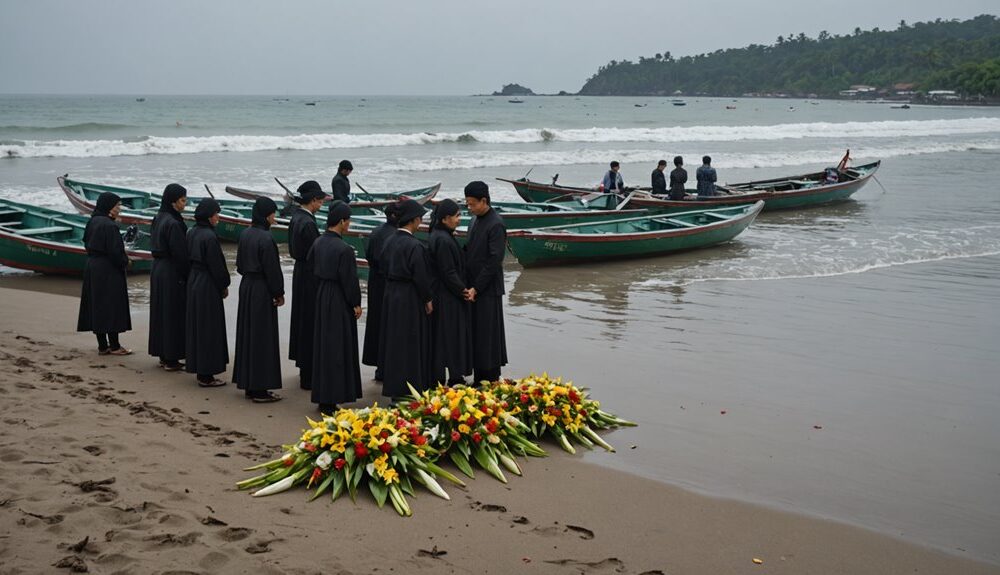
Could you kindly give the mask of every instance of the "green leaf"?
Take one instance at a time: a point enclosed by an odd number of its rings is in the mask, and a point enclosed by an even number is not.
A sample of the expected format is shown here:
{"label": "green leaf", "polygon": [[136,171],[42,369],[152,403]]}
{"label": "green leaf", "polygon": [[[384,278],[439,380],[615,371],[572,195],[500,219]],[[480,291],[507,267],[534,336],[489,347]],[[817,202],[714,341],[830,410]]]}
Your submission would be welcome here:
{"label": "green leaf", "polygon": [[399,475],[400,483],[400,489],[405,493],[413,497],[417,496],[416,495],[411,482],[409,476],[404,474]]}
{"label": "green leaf", "polygon": [[493,462],[489,454],[485,450],[485,449],[481,446],[474,450],[474,455],[476,460],[483,469],[489,472],[492,468],[492,464]]}
{"label": "green leaf", "polygon": [[365,473],[365,466],[359,465],[353,470],[352,483],[356,488],[358,486],[361,480]]}
{"label": "green leaf", "polygon": [[370,478],[368,482],[369,489],[374,497],[379,508],[383,507],[388,495],[388,486],[382,481]]}
{"label": "green leaf", "polygon": [[458,469],[470,478],[474,478],[474,474],[468,459],[463,453],[455,451],[450,451],[449,456]]}
{"label": "green leaf", "polygon": [[335,471],[331,474],[333,477],[333,490],[331,496],[331,500],[334,501],[342,494],[346,483],[344,470],[348,468],[346,467],[340,471]]}
{"label": "green leaf", "polygon": [[314,494],[310,499],[310,501],[314,500],[323,494],[333,481],[335,475],[337,475],[335,470],[331,469],[326,478],[321,482],[317,488]]}
{"label": "green leaf", "polygon": [[466,458],[467,459],[472,456],[470,448],[468,442],[464,440],[460,440],[460,441],[455,443],[455,444]]}
{"label": "green leaf", "polygon": [[355,458],[355,451],[353,446],[346,448],[344,456],[346,461],[349,466],[354,464]]}

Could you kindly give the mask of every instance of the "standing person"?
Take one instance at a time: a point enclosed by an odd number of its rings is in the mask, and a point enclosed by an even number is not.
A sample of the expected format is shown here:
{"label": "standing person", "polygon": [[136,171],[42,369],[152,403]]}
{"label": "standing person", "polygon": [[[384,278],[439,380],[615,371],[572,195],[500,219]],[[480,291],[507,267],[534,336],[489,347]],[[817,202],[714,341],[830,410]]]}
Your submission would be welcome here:
{"label": "standing person", "polygon": [[198,384],[202,387],[218,387],[226,384],[215,376],[226,371],[229,358],[225,312],[223,301],[227,296],[231,278],[215,227],[219,222],[220,205],[215,199],[204,199],[198,204],[194,215],[196,223],[187,233],[187,244],[190,261],[186,299],[186,372],[197,374]]}
{"label": "standing person", "polygon": [[332,180],[332,194],[334,200],[339,200],[345,203],[350,203],[351,185],[348,176],[353,172],[353,166],[351,162],[347,160],[342,160],[339,164],[337,173]]}
{"label": "standing person", "polygon": [[86,226],[83,239],[87,254],[87,260],[84,272],[78,319],[77,331],[90,331],[96,334],[99,355],[131,355],[132,351],[122,346],[119,340],[119,333],[131,330],[130,311],[127,291],[126,270],[130,264],[119,229],[115,223],[121,208],[120,197],[110,192],[104,192],[99,197],[91,217]]}
{"label": "standing person", "polygon": [[394,398],[410,393],[407,382],[419,391],[427,389],[430,383],[430,315],[433,311],[431,284],[425,246],[413,236],[421,224],[425,209],[414,200],[404,200],[400,205],[399,228],[393,240],[387,268],[387,283],[384,296],[383,321],[387,329],[383,330],[384,349],[380,351],[384,358],[383,368],[384,378],[383,395]]}
{"label": "standing person", "polygon": [[377,367],[373,378],[377,381],[383,381],[383,374],[379,362],[379,345],[381,337],[382,306],[386,282],[386,273],[382,256],[387,240],[397,232],[398,206],[394,202],[385,207],[386,221],[373,230],[369,236],[365,252],[369,265],[369,272],[367,286],[368,308],[362,358],[362,364]]}
{"label": "standing person", "polygon": [[686,196],[685,184],[686,184],[688,177],[686,170],[683,167],[683,158],[680,156],[675,156],[673,160],[675,167],[670,174],[670,187],[669,198],[672,200],[684,200]]}
{"label": "standing person", "polygon": [[475,217],[469,228],[468,241],[465,247],[466,255],[466,283],[470,286],[466,296],[467,301],[472,302],[471,319],[474,377],[476,382],[499,380],[501,367],[507,363],[507,356],[502,305],[502,298],[505,292],[502,266],[506,244],[506,229],[502,218],[491,208],[489,190],[485,182],[475,181],[467,185],[464,191],[467,207]]}
{"label": "standing person", "polygon": [[453,235],[460,222],[460,206],[452,199],[445,199],[436,206],[431,218],[431,230],[429,242],[429,250],[433,280],[433,302],[434,312],[431,317],[432,339],[432,381],[452,385],[465,384],[464,376],[472,373],[472,345],[471,341],[470,304],[465,297],[467,293],[464,259],[461,248]]}
{"label": "standing person", "polygon": [[187,203],[187,189],[173,182],[165,187],[159,210],[153,220],[151,228],[151,249],[154,260],[150,277],[150,313],[148,342],[149,354],[160,359],[159,366],[168,371],[178,371],[185,368],[179,360],[186,356],[185,335],[186,284],[189,268],[189,259],[186,239],[187,229],[181,214]]}
{"label": "standing person", "polygon": [[311,397],[321,413],[330,414],[338,409],[338,404],[354,402],[361,397],[362,391],[358,347],[357,321],[362,314],[360,285],[357,274],[356,256],[354,251],[341,237],[349,229],[351,212],[347,204],[335,201],[330,207],[326,223],[326,232],[315,241],[307,257],[318,283],[315,299],[316,318],[313,339],[313,367],[314,381]]}
{"label": "standing person", "polygon": [[623,195],[625,188],[622,177],[619,172],[620,168],[620,165],[618,161],[612,161],[610,164],[610,169],[604,176],[602,183],[602,191],[605,193],[612,193],[620,195]]}
{"label": "standing person", "polygon": [[667,186],[666,179],[664,174],[667,163],[665,160],[660,160],[651,175],[651,193],[654,195],[667,196]]}
{"label": "standing person", "polygon": [[716,171],[711,165],[711,157],[707,155],[703,157],[703,164],[696,170],[696,174],[698,197],[708,197],[717,195],[715,182],[717,181],[717,175]]}
{"label": "standing person", "polygon": [[311,389],[312,373],[312,344],[316,295],[316,281],[312,270],[307,263],[307,256],[314,242],[320,235],[315,216],[327,195],[316,181],[306,181],[297,189],[298,195],[296,201],[300,206],[293,206],[288,229],[288,247],[290,255],[295,261],[293,272],[290,328],[288,358],[294,360],[300,371],[300,388],[307,390]]}
{"label": "standing person", "polygon": [[271,199],[263,197],[256,200],[253,209],[251,227],[243,231],[239,238],[236,263],[238,272],[242,275],[239,295],[233,380],[249,399],[259,403],[279,401],[280,397],[269,390],[282,388],[280,361],[277,307],[284,305],[284,286],[277,245],[268,229],[274,224],[277,206]]}

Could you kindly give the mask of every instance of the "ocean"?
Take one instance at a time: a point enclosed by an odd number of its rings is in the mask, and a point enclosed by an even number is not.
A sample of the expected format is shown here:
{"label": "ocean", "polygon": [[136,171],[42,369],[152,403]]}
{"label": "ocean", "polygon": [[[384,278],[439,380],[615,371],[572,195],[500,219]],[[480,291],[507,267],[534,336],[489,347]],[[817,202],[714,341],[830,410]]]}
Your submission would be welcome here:
{"label": "ocean", "polygon": [[[900,110],[887,104],[819,100],[688,98],[682,108],[660,98],[525,97],[518,105],[503,97],[201,97],[164,97],[140,96],[0,96],[0,197],[71,210],[55,183],[57,175],[156,192],[175,180],[200,196],[206,183],[219,193],[226,185],[277,192],[274,176],[291,185],[314,178],[327,188],[340,160],[349,158],[356,168],[350,179],[371,191],[399,191],[442,181],[441,197],[457,197],[470,180],[485,180],[500,200],[517,200],[512,188],[494,179],[523,177],[580,186],[597,184],[611,160],[621,161],[625,185],[646,185],[657,160],[682,155],[692,177],[702,155],[711,155],[722,183],[814,172],[835,164],[849,147],[854,163],[883,160],[875,180],[841,205],[762,214],[749,230],[727,245],[669,257],[562,268],[523,269],[508,256],[506,313],[512,377],[547,369],[592,389],[608,408],[641,424],[609,435],[619,454],[587,454],[588,459],[701,491],[864,526],[969,557],[1000,563],[1000,268],[1000,108],[920,106]],[[132,280],[137,310],[144,306],[142,278]],[[24,276],[24,272],[0,268],[0,275]]]}

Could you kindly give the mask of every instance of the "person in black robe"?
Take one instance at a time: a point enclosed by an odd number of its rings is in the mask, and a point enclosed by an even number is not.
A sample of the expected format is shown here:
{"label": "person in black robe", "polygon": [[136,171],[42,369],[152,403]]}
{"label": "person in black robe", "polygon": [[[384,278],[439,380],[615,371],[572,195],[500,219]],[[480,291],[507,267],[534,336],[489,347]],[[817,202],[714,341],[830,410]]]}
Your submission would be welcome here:
{"label": "person in black robe", "polygon": [[90,331],[96,334],[99,355],[130,355],[132,351],[122,346],[119,340],[119,333],[131,330],[131,323],[126,278],[126,271],[130,264],[119,229],[115,222],[121,209],[120,197],[110,192],[104,192],[99,197],[91,217],[86,226],[83,239],[87,254],[87,260],[84,271],[77,331]]}
{"label": "person in black robe", "polygon": [[280,397],[269,390],[282,388],[281,377],[277,307],[284,305],[284,285],[277,245],[268,229],[274,224],[277,207],[271,198],[257,198],[253,208],[251,227],[241,233],[238,244],[236,266],[242,277],[239,294],[233,381],[252,400],[259,403],[278,401]]}
{"label": "person in black robe", "polygon": [[670,187],[669,198],[672,200],[684,200],[686,197],[685,185],[688,179],[687,171],[683,167],[683,158],[680,156],[675,156],[673,160],[675,167],[670,173]]}
{"label": "person in black robe", "polygon": [[664,196],[668,194],[666,179],[664,173],[667,163],[665,160],[660,160],[651,175],[651,193],[654,195]]}
{"label": "person in black robe", "polygon": [[470,312],[470,304],[466,299],[468,292],[466,284],[464,257],[460,246],[453,235],[460,222],[460,207],[454,200],[446,199],[438,204],[432,214],[428,252],[430,257],[433,282],[433,303],[434,311],[431,317],[432,348],[432,382],[452,385],[465,384],[464,376],[472,373],[472,354]]}
{"label": "person in black robe", "polygon": [[388,283],[387,275],[390,260],[398,237],[399,219],[403,199],[392,204],[395,215],[394,229],[387,233],[378,253],[377,264],[386,278],[380,298],[380,319],[378,325],[378,340],[376,374],[383,378],[375,380],[379,382],[384,382],[384,376],[386,335],[392,328],[390,319],[384,311],[385,301],[385,287]]}
{"label": "person in black robe", "polygon": [[398,206],[394,203],[385,207],[386,221],[373,230],[369,236],[365,250],[365,254],[369,264],[369,271],[367,285],[368,308],[366,320],[362,364],[377,367],[373,378],[377,381],[383,381],[383,373],[378,361],[379,357],[380,330],[382,318],[382,302],[384,295],[386,280],[385,270],[382,260],[382,255],[386,242],[397,232]]}
{"label": "person in black robe", "polygon": [[181,214],[187,203],[187,189],[173,182],[165,188],[160,208],[153,220],[151,228],[151,249],[154,260],[150,277],[150,313],[148,342],[149,354],[160,359],[159,366],[168,371],[178,371],[185,368],[179,360],[185,357],[186,284],[189,268],[189,259],[186,239],[187,229]]}
{"label": "person in black robe", "polygon": [[489,187],[482,181],[473,181],[465,187],[465,199],[468,209],[475,217],[469,227],[468,238],[466,246],[466,281],[469,286],[467,300],[473,303],[471,314],[474,377],[476,382],[499,380],[502,366],[507,364],[507,356],[502,305],[502,299],[505,292],[502,267],[506,246],[506,230],[503,220],[490,205]]}
{"label": "person in black robe", "polygon": [[408,382],[419,391],[429,388],[431,378],[430,367],[430,315],[433,311],[431,281],[425,246],[413,236],[421,223],[425,209],[413,199],[400,202],[399,228],[393,240],[386,271],[387,277],[383,306],[384,340],[384,374],[383,395],[394,398],[409,394]]}
{"label": "person in black robe", "polygon": [[309,264],[315,275],[318,285],[315,298],[316,319],[312,341],[313,349],[313,374],[312,401],[317,404],[321,413],[332,414],[339,404],[354,402],[362,396],[362,389],[359,359],[357,321],[362,314],[360,285],[357,274],[355,250],[343,241],[342,236],[349,228],[351,211],[347,204],[336,201],[330,207],[326,224],[326,232],[316,240],[307,256]]}
{"label": "person in black robe", "polygon": [[311,389],[312,373],[312,340],[314,323],[316,283],[315,277],[307,262],[307,256],[314,242],[320,235],[315,216],[327,196],[316,181],[306,181],[298,189],[297,206],[293,207],[288,228],[288,247],[290,255],[295,261],[293,272],[289,345],[289,359],[294,360],[300,371],[300,387],[307,390]]}
{"label": "person in black robe", "polygon": [[347,160],[343,160],[339,163],[338,172],[332,179],[332,195],[334,200],[339,200],[345,203],[350,203],[351,184],[348,177],[353,170],[353,166],[351,162]]}
{"label": "person in black robe", "polygon": [[228,289],[231,279],[215,228],[219,221],[220,204],[215,199],[204,199],[198,204],[194,215],[196,222],[186,235],[190,264],[187,287],[185,327],[186,331],[186,372],[196,374],[199,385],[203,387],[215,387],[226,384],[215,376],[226,371],[229,358],[225,313],[223,301],[228,295]]}

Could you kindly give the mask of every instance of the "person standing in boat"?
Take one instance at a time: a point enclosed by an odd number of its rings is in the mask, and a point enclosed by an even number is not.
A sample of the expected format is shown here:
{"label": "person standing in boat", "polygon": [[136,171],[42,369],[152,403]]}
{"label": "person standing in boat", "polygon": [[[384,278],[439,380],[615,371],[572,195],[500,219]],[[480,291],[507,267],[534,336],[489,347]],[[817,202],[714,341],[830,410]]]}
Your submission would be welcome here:
{"label": "person standing in boat", "polygon": [[398,205],[390,202],[385,208],[386,221],[373,230],[367,239],[365,256],[369,264],[369,272],[367,284],[368,309],[367,313],[362,361],[365,365],[377,367],[373,378],[377,381],[383,381],[383,375],[379,360],[379,351],[381,336],[382,307],[386,281],[386,273],[382,255],[387,241],[397,232]]}
{"label": "person standing in boat", "polygon": [[651,175],[651,192],[653,195],[664,196],[668,195],[665,173],[665,169],[668,163],[664,160],[660,160]]}
{"label": "person standing in boat", "polygon": [[697,189],[699,198],[705,197],[709,197],[717,195],[716,187],[717,175],[716,171],[711,165],[711,157],[707,155],[703,157],[703,164],[696,171]]}
{"label": "person standing in boat", "polygon": [[313,338],[313,371],[314,377],[311,398],[322,414],[330,414],[338,409],[338,404],[351,403],[362,397],[362,389],[359,360],[357,322],[362,313],[360,284],[358,279],[355,250],[341,239],[350,226],[351,210],[347,204],[335,200],[329,208],[325,233],[316,240],[307,256],[309,267],[314,272],[317,284],[315,307],[316,317]]}
{"label": "person standing in boat", "polygon": [[680,156],[675,156],[673,162],[675,167],[671,172],[669,182],[670,186],[669,197],[672,200],[684,200],[686,197],[685,185],[688,179],[687,171],[683,167],[683,158]]}
{"label": "person standing in boat", "polygon": [[190,270],[187,283],[185,327],[186,331],[186,372],[195,374],[200,387],[216,387],[225,385],[225,381],[219,379],[215,376],[226,371],[229,357],[225,312],[223,301],[227,296],[231,278],[215,227],[219,222],[220,205],[215,199],[203,199],[195,209],[195,224],[187,233],[187,244],[190,261]]}
{"label": "person standing in boat", "polygon": [[151,249],[154,260],[150,277],[150,313],[148,346],[150,355],[159,358],[159,366],[168,371],[178,371],[185,368],[180,359],[186,356],[185,336],[186,296],[186,283],[189,270],[189,257],[186,237],[188,229],[181,215],[187,203],[187,190],[179,184],[171,183],[164,190],[159,210],[153,220],[151,228]]}
{"label": "person standing in boat", "polygon": [[466,284],[470,286],[466,294],[466,300],[471,302],[471,321],[474,377],[476,382],[499,380],[502,366],[507,364],[507,355],[502,304],[502,299],[505,292],[502,267],[506,246],[506,228],[500,215],[491,207],[488,185],[481,181],[473,181],[464,188],[466,205],[470,213],[475,216],[469,227],[468,240],[465,249]]}
{"label": "person standing in boat", "polygon": [[460,224],[460,206],[451,199],[445,199],[436,206],[432,214],[429,244],[429,252],[433,277],[433,300],[434,312],[431,317],[432,337],[432,381],[452,385],[465,384],[464,376],[472,373],[472,351],[470,313],[470,304],[466,299],[467,291],[464,260],[461,248],[454,236],[455,230]]}
{"label": "person standing in boat", "polygon": [[348,176],[353,172],[353,166],[351,162],[347,160],[342,160],[339,164],[337,173],[332,180],[332,194],[334,200],[339,200],[345,203],[350,203],[351,185]]}
{"label": "person standing in boat", "polygon": [[619,172],[620,170],[620,165],[618,161],[612,161],[610,164],[610,169],[605,175],[602,181],[602,189],[603,193],[613,193],[619,195],[624,195],[625,192],[625,188],[622,177]]}
{"label": "person standing in boat", "polygon": [[424,244],[415,238],[414,234],[421,224],[425,209],[416,201],[409,199],[400,203],[399,228],[392,242],[386,270],[387,280],[382,311],[384,326],[383,334],[384,348],[382,352],[384,359],[383,368],[384,378],[383,395],[393,398],[409,394],[408,383],[421,392],[430,386],[431,372],[430,366],[431,350],[430,315],[433,311],[431,277]]}
{"label": "person standing in boat", "polygon": [[242,276],[239,295],[233,380],[249,399],[259,403],[279,401],[281,397],[270,392],[282,387],[281,377],[277,307],[284,305],[284,285],[277,246],[269,230],[275,221],[277,207],[273,200],[262,196],[255,201],[252,213],[252,225],[240,234],[236,260],[237,270]]}
{"label": "person standing in boat", "polygon": [[130,355],[132,351],[122,346],[118,334],[131,330],[131,325],[126,276],[126,271],[130,264],[118,226],[115,222],[121,209],[121,198],[112,192],[105,192],[100,195],[85,229],[83,241],[88,256],[84,270],[78,320],[77,331],[90,331],[96,334],[99,355]]}
{"label": "person standing in boat", "polygon": [[307,262],[307,256],[314,242],[320,235],[315,216],[327,195],[316,181],[305,181],[298,189],[297,206],[293,206],[288,229],[288,250],[295,262],[293,271],[291,309],[288,358],[294,361],[300,372],[300,388],[307,390],[311,389],[312,373],[312,345],[314,318],[316,282],[315,277]]}

